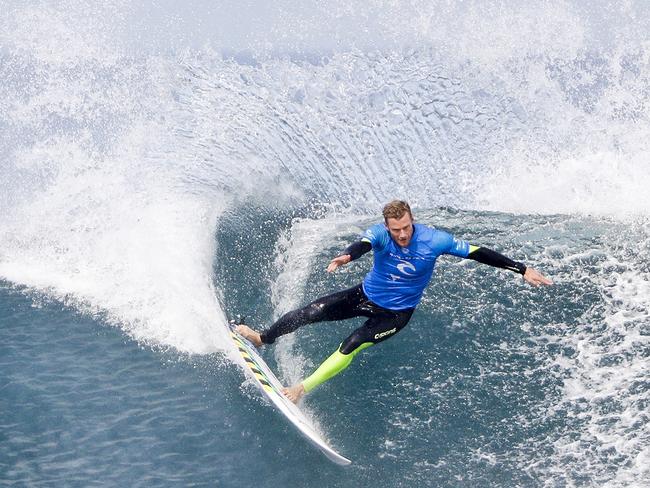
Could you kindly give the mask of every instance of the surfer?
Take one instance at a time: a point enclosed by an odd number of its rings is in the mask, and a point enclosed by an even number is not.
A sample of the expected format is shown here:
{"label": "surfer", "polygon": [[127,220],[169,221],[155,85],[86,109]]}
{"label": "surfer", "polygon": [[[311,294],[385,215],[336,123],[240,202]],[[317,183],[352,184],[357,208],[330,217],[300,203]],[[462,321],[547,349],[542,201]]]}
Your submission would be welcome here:
{"label": "surfer", "polygon": [[551,281],[535,270],[492,250],[472,245],[445,232],[425,225],[415,223],[409,204],[403,201],[396,200],[385,205],[383,212],[384,222],[368,229],[360,240],[353,243],[329,263],[326,272],[332,272],[372,250],[374,255],[374,266],[360,285],[320,298],[302,308],[288,312],[262,333],[240,324],[236,330],[255,345],[272,344],[278,337],[292,332],[304,325],[324,321],[337,321],[360,316],[367,317],[366,321],[341,343],[338,349],[317,368],[315,372],[298,384],[284,389],[283,393],[296,404],[303,395],[339,373],[348,366],[359,352],[368,347],[391,338],[406,326],[432,277],[436,259],[444,254],[471,259],[484,264],[513,271],[522,275],[524,280],[533,285],[551,285]]}

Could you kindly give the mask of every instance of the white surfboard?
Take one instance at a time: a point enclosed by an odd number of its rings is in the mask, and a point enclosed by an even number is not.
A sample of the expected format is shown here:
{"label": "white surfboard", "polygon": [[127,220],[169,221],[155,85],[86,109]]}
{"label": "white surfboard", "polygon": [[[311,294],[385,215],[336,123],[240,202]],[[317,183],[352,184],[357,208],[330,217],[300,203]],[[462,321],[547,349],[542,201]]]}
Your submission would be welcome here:
{"label": "white surfboard", "polygon": [[299,431],[304,437],[320,450],[332,461],[341,465],[350,465],[351,461],[334,451],[322,438],[302,411],[281,392],[282,385],[258,353],[254,345],[234,330],[235,325],[230,324],[230,336],[244,362],[246,373],[251,377],[273,404]]}

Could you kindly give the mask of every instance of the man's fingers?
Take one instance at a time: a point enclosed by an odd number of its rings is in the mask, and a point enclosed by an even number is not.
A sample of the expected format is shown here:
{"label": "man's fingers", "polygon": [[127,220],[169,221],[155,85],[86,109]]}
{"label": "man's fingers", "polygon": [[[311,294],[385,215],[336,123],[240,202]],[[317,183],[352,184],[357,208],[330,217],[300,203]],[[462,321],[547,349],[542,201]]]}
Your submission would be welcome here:
{"label": "man's fingers", "polygon": [[335,259],[331,261],[327,268],[327,272],[331,272],[330,273],[336,270],[340,265],[340,263],[336,260],[338,259]]}
{"label": "man's fingers", "polygon": [[338,268],[339,266],[347,264],[350,260],[349,256],[348,255],[344,255],[342,256],[338,256],[331,261],[327,268],[327,272],[332,272]]}
{"label": "man's fingers", "polygon": [[552,284],[552,281],[544,276],[540,273],[536,273],[535,279],[536,279],[537,284],[550,285]]}
{"label": "man's fingers", "polygon": [[542,276],[541,283],[546,285],[550,285],[554,283],[549,279],[546,279],[548,278]]}
{"label": "man's fingers", "polygon": [[527,282],[536,286],[541,285],[549,285],[553,284],[553,282],[532,268],[528,268],[524,277]]}

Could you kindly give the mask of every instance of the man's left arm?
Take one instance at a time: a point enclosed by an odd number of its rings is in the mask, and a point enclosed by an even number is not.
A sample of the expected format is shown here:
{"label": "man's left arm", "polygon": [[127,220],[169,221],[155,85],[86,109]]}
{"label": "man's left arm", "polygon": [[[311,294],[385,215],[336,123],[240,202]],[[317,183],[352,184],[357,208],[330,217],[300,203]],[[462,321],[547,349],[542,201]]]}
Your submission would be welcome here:
{"label": "man's left arm", "polygon": [[506,269],[516,272],[522,275],[527,282],[533,285],[551,285],[553,282],[531,267],[528,267],[522,263],[513,260],[493,250],[487,248],[469,245],[469,251],[466,257],[475,261],[495,267]]}

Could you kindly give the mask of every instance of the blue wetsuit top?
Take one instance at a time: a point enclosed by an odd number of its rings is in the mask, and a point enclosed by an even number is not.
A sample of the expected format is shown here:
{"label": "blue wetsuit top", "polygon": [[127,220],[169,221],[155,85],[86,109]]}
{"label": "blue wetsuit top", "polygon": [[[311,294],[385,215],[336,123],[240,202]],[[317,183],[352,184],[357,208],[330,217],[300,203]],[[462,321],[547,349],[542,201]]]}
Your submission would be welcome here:
{"label": "blue wetsuit top", "polygon": [[370,242],[374,255],[374,267],[366,276],[363,282],[363,290],[370,300],[380,306],[392,310],[403,310],[417,307],[423,293],[431,279],[436,260],[441,254],[449,254],[464,258],[468,257],[470,250],[470,243],[457,239],[446,232],[420,224],[413,224],[414,230],[409,246],[402,248],[392,238],[384,224],[375,224],[363,234],[362,241]]}

